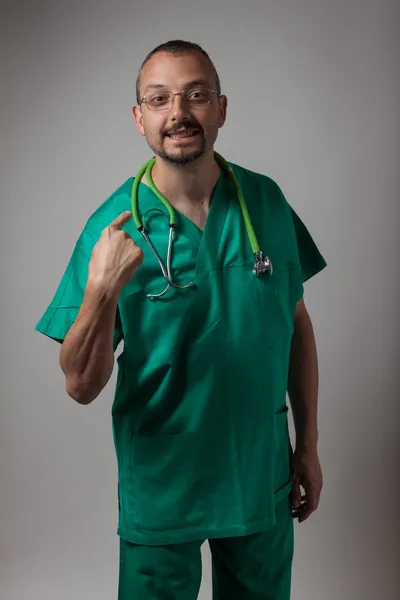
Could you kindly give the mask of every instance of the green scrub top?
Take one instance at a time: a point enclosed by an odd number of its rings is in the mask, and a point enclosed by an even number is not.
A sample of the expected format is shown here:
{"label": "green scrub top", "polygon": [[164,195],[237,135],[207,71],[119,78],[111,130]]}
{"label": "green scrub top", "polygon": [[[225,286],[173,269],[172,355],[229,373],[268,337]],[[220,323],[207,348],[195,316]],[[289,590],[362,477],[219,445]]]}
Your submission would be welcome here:
{"label": "green scrub top", "polygon": [[[118,374],[112,411],[113,433],[118,467],[119,535],[129,542],[154,545],[251,534],[275,525],[275,504],[290,492],[293,454],[289,437],[286,398],[290,350],[297,301],[303,296],[303,283],[327,265],[306,228],[273,179],[230,163],[239,181],[260,246],[271,259],[274,270],[272,276],[255,277],[252,270],[254,260],[237,196],[228,174],[222,170],[215,189],[204,232],[178,211],[172,259],[173,279],[178,285],[193,281],[195,287],[182,290],[172,289],[160,300],[150,300],[145,295],[162,291],[166,285],[155,257],[131,220],[124,228],[144,251],[144,262],[119,296],[114,335],[114,350],[123,340],[123,349],[117,358]],[[84,293],[91,250],[105,227],[122,212],[131,209],[132,178],[127,179],[88,219],[53,299],[35,329],[56,340],[63,340],[77,315]],[[161,257],[167,257],[168,225],[162,204],[145,184],[139,183],[139,206],[149,234]]]}

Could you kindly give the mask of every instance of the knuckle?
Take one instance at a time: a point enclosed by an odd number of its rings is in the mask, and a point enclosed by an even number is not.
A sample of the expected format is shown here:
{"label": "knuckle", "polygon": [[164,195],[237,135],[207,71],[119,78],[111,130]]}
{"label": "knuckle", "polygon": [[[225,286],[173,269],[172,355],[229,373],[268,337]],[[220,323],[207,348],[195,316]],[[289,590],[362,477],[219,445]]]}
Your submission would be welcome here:
{"label": "knuckle", "polygon": [[144,257],[144,253],[142,249],[138,247],[136,247],[136,251],[137,257],[141,263],[142,262],[143,262]]}

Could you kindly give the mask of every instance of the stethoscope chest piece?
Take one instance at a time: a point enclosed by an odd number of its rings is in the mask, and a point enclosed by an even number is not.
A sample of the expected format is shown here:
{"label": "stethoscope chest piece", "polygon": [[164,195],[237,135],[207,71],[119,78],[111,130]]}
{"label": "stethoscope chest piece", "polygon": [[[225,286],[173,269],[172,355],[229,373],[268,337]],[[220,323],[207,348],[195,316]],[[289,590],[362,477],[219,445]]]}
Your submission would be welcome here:
{"label": "stethoscope chest piece", "polygon": [[253,269],[253,273],[258,277],[261,275],[268,274],[266,275],[271,276],[273,272],[273,268],[272,263],[269,257],[263,254],[261,250],[259,252],[255,254],[255,261]]}

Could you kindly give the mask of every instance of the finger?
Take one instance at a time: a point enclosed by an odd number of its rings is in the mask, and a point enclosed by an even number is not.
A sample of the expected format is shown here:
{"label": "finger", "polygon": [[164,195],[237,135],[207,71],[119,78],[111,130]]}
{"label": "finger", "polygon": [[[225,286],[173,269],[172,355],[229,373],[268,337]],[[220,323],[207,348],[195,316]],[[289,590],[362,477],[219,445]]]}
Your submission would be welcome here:
{"label": "finger", "polygon": [[301,523],[305,522],[311,515],[313,511],[309,509],[307,509],[298,516],[298,522]]}
{"label": "finger", "polygon": [[302,499],[300,485],[295,479],[293,481],[291,495],[291,500],[293,509],[295,510],[299,508],[301,504]]}
{"label": "finger", "polygon": [[302,500],[301,504],[296,508],[292,508],[292,515],[295,519],[296,518],[301,515],[304,511],[306,507],[306,501],[304,500]]}
{"label": "finger", "polygon": [[303,496],[300,504],[297,508],[293,508],[292,511],[293,514],[297,516],[301,514],[306,510],[308,506],[307,499],[305,496]]}
{"label": "finger", "polygon": [[306,504],[306,500],[304,496],[301,498],[300,504],[299,504],[295,506],[292,505],[292,511],[294,512],[298,512],[298,511],[303,509],[305,504]]}
{"label": "finger", "polygon": [[124,212],[120,214],[117,218],[112,221],[110,225],[110,228],[121,230],[124,225],[130,220],[132,216],[132,212],[130,211],[124,211]]}
{"label": "finger", "polygon": [[[306,496],[302,495],[300,497],[300,501],[296,500],[292,500],[292,510],[294,510],[294,511],[299,509],[303,506],[306,501]],[[295,505],[294,503],[295,501]],[[293,496],[292,497],[293,499]]]}
{"label": "finger", "polygon": [[307,495],[307,500],[303,508],[303,509],[299,515],[299,523],[301,523],[307,520],[310,516],[317,508],[318,504],[317,498],[317,494],[316,492],[312,492]]}

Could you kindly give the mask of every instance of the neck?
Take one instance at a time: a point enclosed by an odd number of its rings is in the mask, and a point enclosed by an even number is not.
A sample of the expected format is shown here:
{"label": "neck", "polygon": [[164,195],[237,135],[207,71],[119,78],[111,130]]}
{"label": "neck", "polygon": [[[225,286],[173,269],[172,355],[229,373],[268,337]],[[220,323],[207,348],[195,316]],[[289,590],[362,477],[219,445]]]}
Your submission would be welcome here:
{"label": "neck", "polygon": [[193,164],[184,166],[174,165],[156,156],[156,162],[152,170],[152,178],[155,185],[162,194],[169,200],[171,204],[176,206],[185,205],[189,207],[201,204],[205,207],[209,206],[212,192],[218,180],[220,172],[220,168],[215,160],[213,151],[211,151]]}

